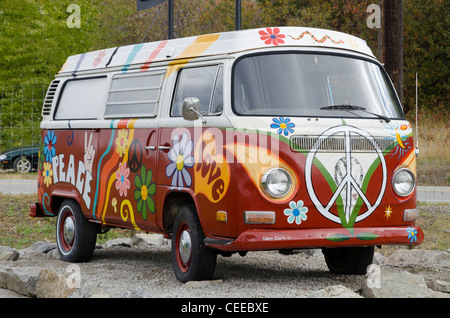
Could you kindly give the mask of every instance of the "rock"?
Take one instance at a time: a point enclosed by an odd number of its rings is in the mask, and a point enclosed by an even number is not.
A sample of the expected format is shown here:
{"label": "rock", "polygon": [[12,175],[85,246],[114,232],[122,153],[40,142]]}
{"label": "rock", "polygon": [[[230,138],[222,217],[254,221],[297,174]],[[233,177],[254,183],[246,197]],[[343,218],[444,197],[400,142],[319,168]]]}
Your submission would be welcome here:
{"label": "rock", "polygon": [[313,292],[310,296],[312,298],[363,298],[362,296],[358,294],[344,286],[340,285],[335,285],[337,286],[330,286],[325,288],[318,291]]}
{"label": "rock", "polygon": [[400,266],[411,265],[417,266],[418,265],[422,266],[443,267],[450,267],[450,255],[447,251],[427,250],[413,249],[415,250],[399,249],[387,258],[384,265]]}
{"label": "rock", "polygon": [[66,298],[75,291],[75,287],[69,287],[70,284],[67,283],[67,278],[63,275],[55,272],[48,269],[43,269],[39,274],[36,285],[35,293],[37,298]]}
{"label": "rock", "polygon": [[430,288],[435,291],[441,292],[450,293],[450,282],[437,279],[433,279],[428,281],[427,282],[427,286]]}
{"label": "rock", "polygon": [[379,265],[383,265],[386,261],[386,257],[385,257],[381,254],[377,252],[374,253],[373,264]]}
{"label": "rock", "polygon": [[435,291],[431,290],[433,294],[433,297],[436,298],[450,298],[450,293]]}
{"label": "rock", "polygon": [[6,298],[10,299],[15,298],[29,298],[29,297],[22,295],[10,290],[2,288],[0,288],[0,299],[2,298]]}
{"label": "rock", "polygon": [[151,245],[156,245],[158,246],[167,245],[167,243],[163,236],[159,234],[155,234],[137,233],[139,234],[135,234],[132,238],[132,241],[134,245],[139,247]]}
{"label": "rock", "polygon": [[16,261],[19,257],[19,252],[15,249],[10,247],[4,246],[0,246],[0,261]]}
{"label": "rock", "polygon": [[436,283],[436,289],[434,290],[442,292],[450,293],[450,282],[448,281],[436,280],[435,285]]}
{"label": "rock", "polygon": [[43,269],[39,267],[12,267],[8,268],[0,269],[0,287],[11,290],[23,295],[30,297],[36,297],[36,292],[35,294],[37,280],[40,273]]}
{"label": "rock", "polygon": [[80,284],[80,288],[78,288],[68,297],[73,298],[109,298],[110,296],[98,283],[94,282],[86,282],[82,284]]}
{"label": "rock", "polygon": [[130,238],[118,238],[107,241],[104,245],[103,243],[102,248],[107,248],[115,246],[131,247],[133,244],[132,239]]}
{"label": "rock", "polygon": [[32,259],[37,257],[41,257],[50,258],[53,254],[49,252],[51,252],[58,249],[55,243],[40,241],[35,243],[29,247],[25,249],[19,250],[20,258],[21,259]]}
{"label": "rock", "polygon": [[[369,298],[429,298],[433,297],[433,293],[428,288],[423,276],[421,275],[412,274],[406,271],[395,272],[391,273],[386,273],[382,271],[378,273],[370,269],[362,289],[362,296]],[[373,275],[379,275],[379,278],[374,278]]]}

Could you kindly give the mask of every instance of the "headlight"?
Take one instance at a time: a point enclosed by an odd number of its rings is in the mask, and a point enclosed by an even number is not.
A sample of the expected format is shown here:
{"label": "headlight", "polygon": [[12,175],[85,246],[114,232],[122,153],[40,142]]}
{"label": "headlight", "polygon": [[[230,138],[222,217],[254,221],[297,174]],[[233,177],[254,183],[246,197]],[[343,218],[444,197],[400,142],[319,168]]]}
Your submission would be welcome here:
{"label": "headlight", "polygon": [[276,168],[271,170],[264,174],[261,180],[261,184],[264,192],[270,196],[278,198],[282,197],[288,193],[291,187],[292,183],[291,178],[289,174],[286,170],[280,168]]}
{"label": "headlight", "polygon": [[415,179],[414,175],[409,169],[403,168],[395,172],[393,179],[393,183],[392,183],[395,193],[400,196],[405,197],[409,195],[413,192],[415,185]]}
{"label": "headlight", "polygon": [[5,160],[7,156],[5,155],[0,155],[0,160]]}

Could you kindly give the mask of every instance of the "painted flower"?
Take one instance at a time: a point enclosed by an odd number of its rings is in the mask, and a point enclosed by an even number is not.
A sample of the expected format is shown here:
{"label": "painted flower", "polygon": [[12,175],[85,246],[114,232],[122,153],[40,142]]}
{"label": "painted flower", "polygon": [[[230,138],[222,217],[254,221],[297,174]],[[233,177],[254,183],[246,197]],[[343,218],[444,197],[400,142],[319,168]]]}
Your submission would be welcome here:
{"label": "painted flower", "polygon": [[126,167],[126,163],[119,163],[119,168],[116,172],[116,189],[120,191],[119,192],[120,196],[125,196],[127,195],[127,191],[130,187],[130,182],[128,178],[130,172],[129,168]]}
{"label": "painted flower", "polygon": [[276,46],[280,44],[284,44],[285,43],[283,39],[285,38],[285,34],[280,34],[280,29],[278,28],[266,28],[266,31],[262,30],[259,31],[260,36],[261,35],[260,39],[265,42],[266,46],[272,44]]}
{"label": "painted flower", "polygon": [[297,225],[301,224],[302,221],[306,221],[307,217],[306,213],[308,212],[308,208],[302,205],[304,204],[302,200],[300,200],[296,203],[295,201],[291,201],[289,204],[290,209],[286,209],[284,210],[284,214],[288,217],[287,221],[291,224],[295,221]]}
{"label": "painted flower", "polygon": [[128,144],[128,132],[126,129],[122,129],[118,131],[118,136],[116,139],[116,151],[119,155],[121,158],[126,151]]}
{"label": "painted flower", "polygon": [[154,213],[155,211],[155,204],[152,197],[156,192],[156,187],[155,183],[152,183],[152,170],[146,171],[145,165],[142,164],[140,174],[136,174],[134,182],[137,188],[134,193],[134,197],[137,202],[137,209],[139,213],[141,213],[144,220],[147,220],[147,212]]}
{"label": "painted flower", "polygon": [[54,146],[57,140],[57,138],[53,131],[50,130],[44,138],[44,143],[45,145],[43,151],[44,151],[45,159],[47,162],[51,162],[53,157],[56,155],[56,150]]}
{"label": "painted flower", "polygon": [[273,122],[270,127],[274,129],[278,129],[278,134],[280,134],[284,133],[285,136],[288,136],[289,133],[293,133],[294,131],[295,130],[291,129],[295,127],[295,124],[291,122],[290,118],[287,118],[281,117],[279,118],[272,118]]}
{"label": "painted flower", "polygon": [[43,165],[43,173],[42,173],[44,180],[44,184],[48,187],[52,182],[53,171],[52,168],[51,164],[49,162],[45,162]]}
{"label": "painted flower", "polygon": [[43,163],[45,162],[46,156],[45,157],[44,152],[45,144],[41,139],[39,143],[38,161],[38,170],[42,170],[43,168]]}
{"label": "painted flower", "polygon": [[417,241],[417,230],[413,229],[415,228],[409,227],[408,229],[407,227],[408,239],[410,239],[411,244],[412,243]]}
{"label": "painted flower", "polygon": [[192,183],[192,179],[191,176],[186,168],[190,168],[193,167],[195,161],[191,153],[193,149],[193,141],[190,139],[188,139],[188,135],[185,132],[181,137],[181,141],[179,135],[175,135],[173,139],[173,147],[169,150],[168,156],[171,161],[166,168],[166,177],[172,177],[172,186],[177,187],[181,187],[185,186],[190,187]]}
{"label": "painted flower", "polygon": [[101,50],[103,51],[100,51],[99,56],[94,59],[93,66],[94,67],[98,66],[101,62],[101,61],[106,55],[106,54],[105,50]]}
{"label": "painted flower", "polygon": [[44,182],[44,178],[42,174],[42,171],[39,170],[38,173],[38,191],[37,189],[38,194],[38,198],[39,202],[42,202],[42,199],[44,195],[44,190],[43,186]]}

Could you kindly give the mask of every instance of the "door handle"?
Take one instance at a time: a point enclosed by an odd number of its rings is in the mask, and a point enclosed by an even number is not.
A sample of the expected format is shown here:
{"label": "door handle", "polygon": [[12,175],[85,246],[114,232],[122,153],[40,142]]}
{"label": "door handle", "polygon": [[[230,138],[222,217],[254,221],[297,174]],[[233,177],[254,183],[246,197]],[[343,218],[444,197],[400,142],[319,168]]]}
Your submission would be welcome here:
{"label": "door handle", "polygon": [[156,150],[156,147],[154,146],[145,146],[144,149],[149,150]]}
{"label": "door handle", "polygon": [[164,146],[158,146],[158,149],[161,150],[170,150],[171,148],[172,147]]}

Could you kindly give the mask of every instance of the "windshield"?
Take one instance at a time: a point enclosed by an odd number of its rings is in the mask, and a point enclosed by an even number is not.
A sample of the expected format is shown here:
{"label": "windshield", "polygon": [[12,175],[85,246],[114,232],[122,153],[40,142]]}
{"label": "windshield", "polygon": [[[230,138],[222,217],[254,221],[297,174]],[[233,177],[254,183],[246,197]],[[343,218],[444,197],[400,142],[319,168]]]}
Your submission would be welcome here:
{"label": "windshield", "polygon": [[290,53],[254,55],[242,58],[235,65],[233,86],[234,112],[241,115],[283,116],[346,117],[354,117],[377,118],[376,115],[393,119],[403,119],[404,116],[393,88],[386,76],[385,72],[376,64],[366,60],[347,56],[288,52]]}

